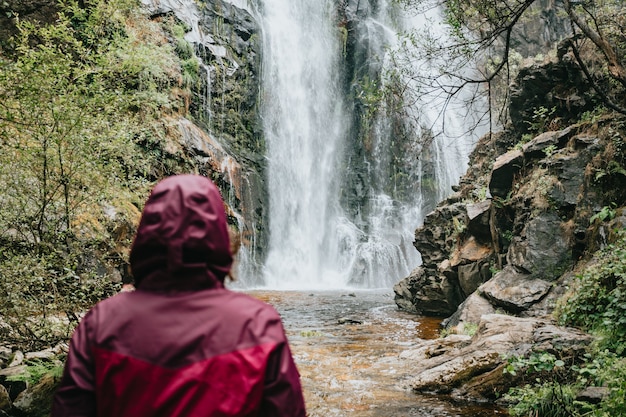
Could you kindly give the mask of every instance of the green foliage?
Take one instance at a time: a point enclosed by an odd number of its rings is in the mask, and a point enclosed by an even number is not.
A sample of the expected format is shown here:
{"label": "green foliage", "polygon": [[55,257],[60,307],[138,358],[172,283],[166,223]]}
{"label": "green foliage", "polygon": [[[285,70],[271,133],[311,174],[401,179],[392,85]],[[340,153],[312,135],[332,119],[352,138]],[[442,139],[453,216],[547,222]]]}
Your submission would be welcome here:
{"label": "green foliage", "polygon": [[[133,46],[136,41],[132,36],[121,37],[122,17],[117,9],[128,2],[120,2],[99,3],[88,16],[74,2],[69,2],[66,10],[55,25],[39,27],[26,23],[20,25],[21,37],[15,62],[4,62],[0,72],[0,93],[3,104],[0,120],[0,135],[2,139],[0,157],[0,186],[5,192],[0,217],[0,234],[9,231],[20,240],[54,245],[80,233],[84,219],[97,219],[102,213],[102,202],[119,193],[119,188],[134,186],[128,169],[137,163],[129,159],[140,152],[133,141],[133,132],[137,123],[127,111],[132,108],[153,106],[159,94],[151,93],[164,79],[164,70],[155,69],[164,62],[163,54],[147,52],[147,46]],[[115,28],[108,36],[102,36],[106,24]],[[137,90],[126,90],[130,82]]]}
{"label": "green foliage", "polygon": [[183,86],[190,87],[198,81],[199,68],[200,62],[195,53],[194,48],[184,37],[186,32],[188,32],[190,29],[185,23],[168,20],[167,28],[175,38],[175,51],[181,61],[182,81]]}
{"label": "green foliage", "polygon": [[306,338],[318,338],[323,336],[323,333],[317,330],[303,330],[300,332],[300,336]]}
{"label": "green foliage", "polygon": [[502,269],[498,267],[498,266],[495,261],[491,261],[490,263],[489,270],[492,276],[493,276],[500,272]]}
{"label": "green foliage", "polygon": [[591,123],[595,123],[599,121],[603,115],[607,114],[608,110],[603,106],[598,106],[592,110],[582,113],[580,117],[581,122]]}
{"label": "green foliage", "polygon": [[505,394],[504,400],[516,402],[509,410],[512,416],[517,416],[566,417],[570,417],[578,415],[574,410],[574,392],[571,387],[553,383],[539,384],[533,385],[529,385],[519,388],[513,388],[509,393]]}
{"label": "green foliage", "polygon": [[[618,240],[597,253],[595,261],[578,276],[570,294],[558,304],[556,315],[561,325],[579,326],[593,334],[596,340],[589,347],[589,351],[581,360],[567,364],[548,353],[538,353],[526,358],[510,358],[504,371],[515,374],[522,369],[536,381],[519,388],[512,389],[504,398],[512,404],[510,413],[514,416],[586,416],[609,417],[626,415],[626,357],[626,281],[626,230],[618,233]],[[575,393],[586,387],[605,387],[609,392],[597,405],[575,400]]]}
{"label": "green foliage", "polygon": [[468,323],[464,323],[463,332],[465,334],[469,336],[474,336],[477,332],[479,327],[477,323],[473,323],[469,322]]}
{"label": "green foliage", "polygon": [[533,110],[532,120],[528,121],[524,121],[529,125],[529,131],[532,132],[537,133],[545,131],[548,124],[556,111],[556,106],[549,109],[543,106],[541,106]]}
{"label": "green foliage", "polygon": [[[533,383],[512,389],[504,396],[504,400],[513,404],[510,408],[511,416],[583,416],[610,417],[626,415],[626,404],[624,400],[626,393],[626,359],[607,351],[600,351],[596,350],[586,355],[582,364],[563,368],[571,373],[571,378],[567,380],[558,380],[554,378],[538,378],[538,373],[528,373],[536,377]],[[589,387],[605,387],[608,392],[599,404],[592,404],[575,400],[576,395],[582,388]],[[552,359],[548,359],[537,368],[545,373],[549,369]]]}
{"label": "green foliage", "polygon": [[543,151],[547,158],[548,157],[552,156],[557,149],[556,145],[550,145],[543,149]]}
{"label": "green foliage", "polygon": [[472,190],[472,196],[476,199],[475,201],[481,202],[487,199],[488,186],[482,186],[480,189],[476,189]]}
{"label": "green foliage", "polygon": [[508,359],[504,372],[516,376],[519,370],[524,370],[526,373],[531,374],[543,372],[549,372],[553,371],[557,368],[561,368],[566,364],[561,360],[556,358],[556,356],[547,352],[534,352],[528,357],[513,356]]}
{"label": "green foliage", "polygon": [[0,331],[1,338],[25,349],[40,349],[68,339],[76,324],[81,313],[100,300],[118,292],[118,284],[113,283],[108,277],[96,277],[85,273],[78,275],[72,265],[77,262],[77,256],[66,255],[56,252],[35,256],[28,254],[21,254],[3,250],[0,254],[0,274],[3,278],[0,282],[0,313],[6,325]]}
{"label": "green foliage", "polygon": [[453,222],[454,232],[456,235],[460,235],[464,233],[467,229],[467,225],[456,217],[452,217]]}
{"label": "green foliage", "polygon": [[464,322],[455,327],[446,328],[440,329],[439,335],[442,339],[452,334],[459,334],[466,335],[471,337],[475,335],[478,330],[479,325],[476,323],[468,322]]}
{"label": "green foliage", "polygon": [[602,222],[609,220],[611,220],[615,217],[616,213],[615,208],[613,207],[608,206],[604,206],[599,212],[593,215],[590,219],[590,224],[593,224],[597,222],[597,221]]}
{"label": "green foliage", "polygon": [[512,416],[572,416],[577,415],[577,407],[575,397],[578,388],[568,382],[573,380],[573,366],[568,366],[565,361],[558,358],[553,354],[548,352],[533,352],[527,357],[513,356],[508,359],[504,372],[514,376],[520,375],[525,384],[521,386],[513,388],[504,396],[504,400],[512,404],[509,410]]}
{"label": "green foliage", "polygon": [[513,240],[514,235],[512,230],[504,230],[501,235],[504,241],[508,244]]}
{"label": "green foliage", "polygon": [[594,179],[596,181],[608,176],[613,176],[618,174],[622,176],[622,177],[626,177],[626,169],[621,166],[619,162],[614,160],[610,160],[607,164],[606,168],[597,170]]}
{"label": "green foliage", "polygon": [[626,359],[617,357],[606,352],[600,356],[603,360],[602,366],[597,367],[597,375],[592,382],[595,386],[606,386],[609,390],[609,395],[597,406],[592,408],[592,415],[601,417],[626,416],[626,401],[623,400],[626,398]]}
{"label": "green foliage", "polygon": [[[120,229],[131,229],[152,181],[177,169],[169,165],[164,153],[162,116],[179,106],[169,92],[181,86],[181,64],[174,48],[168,41],[161,26],[139,13],[139,2],[132,0],[94,1],[60,0],[59,17],[54,24],[44,25],[22,22],[18,26],[20,33],[12,59],[0,58],[0,187],[3,191],[0,200],[0,315],[9,326],[1,329],[3,339],[31,347],[39,347],[67,338],[80,312],[118,290],[107,274],[119,263],[129,239]],[[193,59],[187,46],[178,42],[177,53]],[[195,71],[191,60],[185,67],[186,74]],[[89,266],[90,259],[100,259],[99,264]]]}
{"label": "green foliage", "polygon": [[591,265],[578,276],[570,296],[558,306],[557,314],[560,324],[579,326],[601,336],[601,345],[619,354],[625,353],[626,327],[626,232],[622,231],[619,235],[619,239],[598,252],[596,256],[597,261]]}
{"label": "green foliage", "polygon": [[529,133],[524,133],[526,134],[523,134],[519,142],[514,145],[513,149],[517,150],[521,150],[523,149],[523,145],[529,142],[533,139],[534,135]]}
{"label": "green foliage", "polygon": [[9,381],[22,381],[26,382],[30,385],[33,385],[37,383],[46,375],[51,375],[53,378],[58,379],[62,376],[64,367],[63,363],[58,361],[50,361],[39,359],[32,359],[34,360],[27,361],[24,373],[9,376],[5,379]]}

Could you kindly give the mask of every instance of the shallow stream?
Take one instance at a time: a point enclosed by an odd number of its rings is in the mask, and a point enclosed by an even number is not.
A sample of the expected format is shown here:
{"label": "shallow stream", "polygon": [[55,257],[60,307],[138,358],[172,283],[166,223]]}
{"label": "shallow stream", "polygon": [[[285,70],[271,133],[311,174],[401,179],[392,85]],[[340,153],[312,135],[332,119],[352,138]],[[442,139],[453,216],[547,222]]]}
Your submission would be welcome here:
{"label": "shallow stream", "polygon": [[393,292],[375,290],[318,292],[272,291],[255,290],[246,292],[273,305],[280,312],[301,376],[309,417],[395,417],[408,416],[431,417],[484,417],[507,416],[505,412],[497,407],[455,403],[444,397],[413,394],[408,386],[411,376],[407,363],[398,357],[401,352],[415,345],[419,340],[438,337],[440,320],[412,315],[398,310],[393,300]]}

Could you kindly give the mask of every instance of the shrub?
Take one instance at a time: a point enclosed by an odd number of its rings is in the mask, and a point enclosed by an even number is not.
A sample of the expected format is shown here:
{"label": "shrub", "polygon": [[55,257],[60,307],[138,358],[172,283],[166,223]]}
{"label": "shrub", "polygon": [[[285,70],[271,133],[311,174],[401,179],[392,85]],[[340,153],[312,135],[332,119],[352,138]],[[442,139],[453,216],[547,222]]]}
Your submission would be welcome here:
{"label": "shrub", "polygon": [[626,232],[622,231],[618,233],[618,239],[597,253],[595,262],[578,275],[569,296],[563,302],[559,303],[556,313],[560,324],[577,326],[601,336],[600,349],[607,348],[621,355],[625,352],[626,330]]}
{"label": "shrub", "polygon": [[[2,339],[35,349],[66,339],[84,310],[118,290],[107,274],[122,262],[131,232],[119,229],[131,229],[153,180],[167,174],[162,167],[170,167],[164,155],[162,114],[178,107],[170,101],[170,90],[182,82],[180,61],[159,24],[139,13],[139,1],[129,0],[94,1],[64,0],[59,2],[59,15],[54,24],[18,23],[20,33],[11,59],[0,57],[0,227],[0,331]],[[91,258],[99,258],[90,266],[85,266]]]}

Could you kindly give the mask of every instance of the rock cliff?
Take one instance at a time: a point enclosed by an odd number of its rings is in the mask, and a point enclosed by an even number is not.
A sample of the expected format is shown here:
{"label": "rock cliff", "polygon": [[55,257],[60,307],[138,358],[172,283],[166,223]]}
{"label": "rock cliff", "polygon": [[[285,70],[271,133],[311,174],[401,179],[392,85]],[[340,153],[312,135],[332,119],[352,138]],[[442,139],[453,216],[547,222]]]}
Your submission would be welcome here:
{"label": "rock cliff", "polygon": [[[572,277],[592,259],[594,252],[610,241],[612,231],[625,227],[624,208],[626,204],[625,167],[626,118],[615,115],[594,118],[588,113],[587,86],[582,82],[576,65],[562,57],[558,60],[523,68],[515,82],[511,108],[512,123],[504,131],[483,137],[470,158],[470,167],[454,194],[440,204],[426,218],[422,227],[416,230],[414,245],[422,254],[423,264],[394,287],[396,303],[400,308],[422,314],[444,317],[443,326],[449,331],[478,325],[478,333],[461,341],[453,339],[438,353],[437,358],[421,361],[412,387],[418,391],[454,392],[476,398],[495,398],[495,394],[476,391],[481,381],[492,381],[494,387],[515,383],[502,374],[503,358],[507,353],[522,354],[538,341],[530,340],[537,327],[549,322],[557,300],[564,294]],[[493,356],[475,346],[489,343],[490,334],[486,328],[501,325],[503,318],[497,313],[506,314],[510,323],[502,338],[528,325],[535,329],[521,332],[527,335],[503,349],[487,349]],[[539,128],[535,116],[547,106],[551,107],[550,115],[542,119]],[[564,340],[585,342],[569,330],[563,330],[567,335]],[[614,216],[601,216],[609,209]],[[463,358],[463,365],[453,365]]]}

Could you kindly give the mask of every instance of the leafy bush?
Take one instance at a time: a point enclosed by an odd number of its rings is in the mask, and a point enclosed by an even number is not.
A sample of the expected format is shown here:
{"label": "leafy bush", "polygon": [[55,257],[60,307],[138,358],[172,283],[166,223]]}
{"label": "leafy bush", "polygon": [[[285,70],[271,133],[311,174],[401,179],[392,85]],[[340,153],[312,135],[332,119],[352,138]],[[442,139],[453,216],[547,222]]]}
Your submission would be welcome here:
{"label": "leafy bush", "polygon": [[106,277],[91,277],[87,274],[78,275],[69,267],[75,259],[59,258],[57,253],[38,256],[10,253],[6,251],[0,252],[0,274],[3,278],[0,282],[0,315],[3,319],[3,325],[0,329],[1,339],[24,349],[35,350],[47,347],[68,339],[83,312],[98,301],[118,292],[118,285]]}
{"label": "leafy bush", "polygon": [[509,393],[505,395],[505,400],[516,402],[509,410],[512,416],[570,417],[575,416],[574,405],[574,393],[571,387],[555,383],[550,382],[544,384],[540,383],[519,388],[513,388]]}
{"label": "leafy bush", "polygon": [[[17,23],[20,33],[11,57],[0,57],[0,239],[0,334],[3,339],[31,348],[43,347],[68,337],[82,311],[118,289],[108,275],[122,263],[140,207],[153,181],[172,173],[177,167],[165,158],[163,115],[178,110],[182,88],[181,63],[163,28],[140,13],[137,0],[63,0],[58,3],[59,16],[53,25],[24,21]],[[169,95],[174,87],[179,95]]]}
{"label": "leafy bush", "polygon": [[600,349],[607,348],[621,355],[625,353],[626,329],[626,232],[621,231],[617,240],[597,253],[595,262],[578,275],[572,293],[558,307],[557,314],[561,324],[579,326],[601,336]]}
{"label": "leafy bush", "polygon": [[[511,403],[511,415],[516,416],[582,416],[609,417],[626,415],[626,345],[626,231],[617,231],[617,240],[597,253],[592,263],[578,275],[569,295],[560,302],[556,312],[560,324],[580,327],[598,336],[581,363],[566,364],[548,353],[537,354],[528,358],[511,358],[504,371],[514,374],[522,368],[535,381],[522,387],[511,389],[504,399]],[[575,400],[575,394],[586,387],[607,387],[608,393],[598,405]]]}

